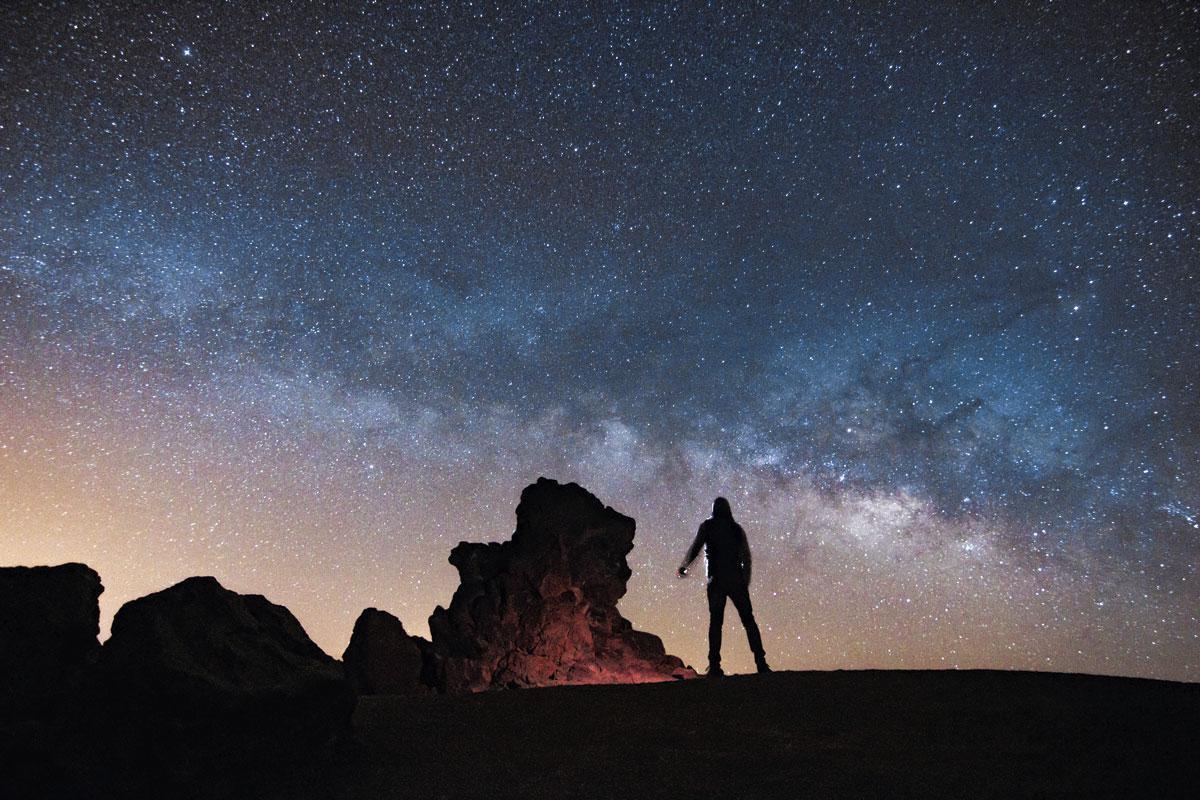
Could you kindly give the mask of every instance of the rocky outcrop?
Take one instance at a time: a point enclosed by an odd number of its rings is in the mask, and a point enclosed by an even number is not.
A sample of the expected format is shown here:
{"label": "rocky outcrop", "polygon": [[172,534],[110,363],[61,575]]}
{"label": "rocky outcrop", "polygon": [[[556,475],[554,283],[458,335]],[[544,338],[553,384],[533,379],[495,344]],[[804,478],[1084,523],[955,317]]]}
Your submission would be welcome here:
{"label": "rocky outcrop", "polygon": [[678,658],[667,654],[659,637],[635,630],[616,608],[632,573],[625,558],[633,546],[635,520],[607,507],[582,487],[542,478],[522,491],[515,532],[509,542],[483,544],[461,543],[452,550],[449,561],[459,570],[461,583],[448,608],[438,607],[430,618],[436,683],[447,692],[472,691],[495,688],[597,683],[634,683],[689,678],[696,674]]}
{"label": "rocky outcrop", "polygon": [[57,566],[0,568],[0,716],[20,715],[43,716],[53,713],[60,700],[76,688],[85,669],[94,662],[99,651],[99,597],[103,590],[99,575],[85,564],[70,563]]}
{"label": "rocky outcrop", "polygon": [[338,664],[311,641],[291,612],[259,595],[242,595],[225,589],[212,577],[193,577],[164,590],[126,603],[115,615],[111,637],[103,647],[94,697],[100,715],[109,721],[121,742],[116,754],[135,763],[118,765],[123,773],[147,765],[171,770],[167,780],[184,780],[208,770],[308,757],[347,730],[356,699]]}
{"label": "rocky outcrop", "polygon": [[429,658],[430,643],[425,639],[407,634],[400,619],[385,611],[369,608],[364,610],[356,621],[349,644],[342,658],[347,678],[359,694],[418,694],[431,692],[432,678],[425,674],[425,665]]}

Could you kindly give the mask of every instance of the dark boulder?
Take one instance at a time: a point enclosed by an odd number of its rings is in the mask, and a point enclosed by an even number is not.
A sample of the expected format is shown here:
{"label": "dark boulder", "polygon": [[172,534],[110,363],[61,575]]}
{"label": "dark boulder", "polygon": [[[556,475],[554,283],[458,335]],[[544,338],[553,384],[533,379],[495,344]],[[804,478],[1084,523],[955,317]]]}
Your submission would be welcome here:
{"label": "dark boulder", "polygon": [[694,677],[696,673],[676,657],[666,654],[662,641],[652,634],[636,631],[615,607],[632,573],[625,558],[633,546],[635,521],[603,504],[583,487],[542,478],[522,491],[515,532],[509,542],[483,544],[461,543],[452,550],[449,561],[459,570],[461,582],[448,608],[438,607],[430,619],[438,684],[447,691],[475,691],[493,688],[599,683],[637,683]]}
{"label": "dark boulder", "polygon": [[390,613],[369,607],[361,613],[355,624],[349,644],[342,658],[347,678],[359,694],[413,694],[428,693],[432,688],[425,673],[425,665],[428,659],[429,641],[406,633],[401,621]]}
{"label": "dark boulder", "polygon": [[98,574],[84,564],[71,563],[54,566],[0,568],[0,767],[0,796],[7,798],[40,798],[56,796],[88,796],[82,792],[66,791],[60,777],[82,750],[74,739],[81,687],[99,652],[99,595],[104,591]]}
{"label": "dark boulder", "polygon": [[206,774],[232,774],[239,769],[307,758],[323,750],[347,730],[356,699],[338,663],[314,644],[289,610],[258,595],[242,595],[225,589],[213,577],[193,577],[162,591],[128,602],[115,615],[111,636],[102,649],[93,701],[98,728],[111,728],[112,772],[176,784]]}
{"label": "dark boulder", "polygon": [[39,717],[53,714],[61,701],[77,688],[84,670],[95,661],[99,650],[99,597],[103,590],[99,575],[85,564],[70,563],[57,566],[13,567],[0,568],[0,717],[23,716]]}

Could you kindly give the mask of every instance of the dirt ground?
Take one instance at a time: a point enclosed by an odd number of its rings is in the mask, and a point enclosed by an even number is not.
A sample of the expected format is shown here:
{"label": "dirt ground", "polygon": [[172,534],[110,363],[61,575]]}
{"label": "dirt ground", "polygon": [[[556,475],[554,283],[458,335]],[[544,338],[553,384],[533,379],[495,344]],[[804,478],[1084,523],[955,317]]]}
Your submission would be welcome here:
{"label": "dirt ground", "polygon": [[561,798],[952,797],[956,798],[1071,797],[1200,797],[1200,685],[1089,676],[989,671],[861,671],[857,672],[789,672],[653,685],[593,686],[499,692],[459,697],[364,697],[356,711],[353,741],[325,763],[314,763],[264,785],[239,780],[218,793],[231,796],[297,798]]}

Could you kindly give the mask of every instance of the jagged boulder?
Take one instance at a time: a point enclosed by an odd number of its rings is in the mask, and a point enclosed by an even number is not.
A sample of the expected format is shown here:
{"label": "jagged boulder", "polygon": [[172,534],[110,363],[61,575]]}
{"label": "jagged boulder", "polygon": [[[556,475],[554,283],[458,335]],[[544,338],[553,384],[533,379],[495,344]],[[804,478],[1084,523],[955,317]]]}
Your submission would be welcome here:
{"label": "jagged boulder", "polygon": [[94,697],[97,722],[113,727],[113,757],[127,762],[111,765],[117,774],[135,774],[140,770],[167,770],[166,781],[186,781],[199,774],[285,760],[303,759],[321,750],[347,730],[356,699],[338,663],[314,644],[289,610],[258,595],[242,595],[223,588],[213,577],[192,577],[162,591],[126,603],[115,615],[111,637],[102,648]]}
{"label": "jagged boulder", "polygon": [[15,567],[0,568],[0,717],[15,715],[45,716],[54,712],[60,700],[76,688],[85,669],[94,662],[99,651],[99,597],[103,590],[99,575],[85,564],[70,563],[57,566]]}
{"label": "jagged boulder", "polygon": [[347,678],[359,694],[413,694],[428,693],[432,687],[425,671],[430,643],[425,639],[407,634],[400,619],[385,611],[369,608],[361,613],[355,624],[349,644],[342,658]]}
{"label": "jagged boulder", "polygon": [[523,491],[516,511],[517,525],[510,542],[481,544],[462,542],[451,551],[450,561],[459,571],[461,582],[448,608],[438,607],[430,618],[437,684],[449,692],[568,684],[649,682],[695,677],[695,672],[666,652],[659,637],[635,630],[616,608],[632,573],[625,558],[633,546],[635,521],[605,505],[582,487],[541,478]]}

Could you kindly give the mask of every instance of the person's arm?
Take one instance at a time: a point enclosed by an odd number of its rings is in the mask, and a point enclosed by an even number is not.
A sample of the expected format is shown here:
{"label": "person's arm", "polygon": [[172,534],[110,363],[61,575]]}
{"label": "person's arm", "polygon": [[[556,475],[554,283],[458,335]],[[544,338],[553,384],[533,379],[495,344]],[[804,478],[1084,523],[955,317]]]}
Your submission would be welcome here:
{"label": "person's arm", "polygon": [[744,531],[739,527],[738,534],[739,532],[740,559],[744,581],[747,587],[750,585],[752,569],[752,559],[747,537]]}
{"label": "person's arm", "polygon": [[704,543],[705,533],[705,526],[702,524],[697,532],[696,536],[677,572],[677,577],[685,577],[689,567],[697,557]]}

